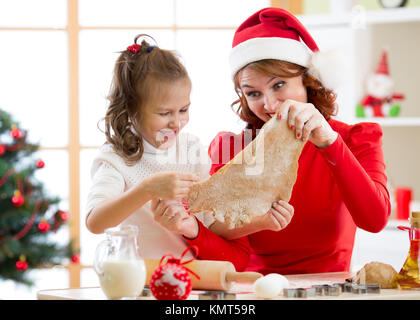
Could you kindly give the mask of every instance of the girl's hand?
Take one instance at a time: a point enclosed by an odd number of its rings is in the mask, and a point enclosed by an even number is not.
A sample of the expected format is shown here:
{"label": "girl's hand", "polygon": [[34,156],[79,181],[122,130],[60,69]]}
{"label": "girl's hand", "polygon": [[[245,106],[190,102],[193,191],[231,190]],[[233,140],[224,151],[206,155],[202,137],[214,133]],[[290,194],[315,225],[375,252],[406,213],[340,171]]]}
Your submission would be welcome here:
{"label": "girl's hand", "polygon": [[270,209],[265,215],[261,216],[261,220],[259,222],[260,230],[266,230],[279,231],[285,228],[290,222],[293,216],[294,212],[294,208],[290,204],[282,200],[278,200],[280,201],[274,203]]}
{"label": "girl's hand", "polygon": [[242,237],[261,231],[266,230],[279,231],[285,228],[290,222],[294,213],[294,208],[287,202],[280,200],[280,201],[273,203],[271,208],[267,212],[266,214],[259,216],[254,216],[249,223],[246,223],[242,226],[238,228],[229,229],[226,224],[216,220],[209,228],[211,231],[228,240],[236,239]]}
{"label": "girl's hand", "polygon": [[287,117],[288,124],[291,129],[295,130],[296,138],[301,139],[305,142],[309,140],[318,147],[321,148],[331,145],[336,139],[338,135],[330,126],[324,117],[314,105],[310,103],[304,103],[291,100],[286,100],[280,105],[279,110],[278,117]]}
{"label": "girl's hand", "polygon": [[187,195],[191,186],[195,182],[199,181],[198,175],[190,173],[174,172],[160,172],[149,177],[143,180],[142,184],[146,193],[152,198],[170,199],[175,200],[180,200],[185,199]]}
{"label": "girl's hand", "polygon": [[178,201],[172,200],[161,200],[154,197],[151,202],[151,209],[154,214],[154,219],[160,224],[167,229],[171,231],[177,232],[183,235],[188,238],[193,238],[197,237],[199,229],[198,224],[195,217],[189,214],[185,209],[182,203]]}

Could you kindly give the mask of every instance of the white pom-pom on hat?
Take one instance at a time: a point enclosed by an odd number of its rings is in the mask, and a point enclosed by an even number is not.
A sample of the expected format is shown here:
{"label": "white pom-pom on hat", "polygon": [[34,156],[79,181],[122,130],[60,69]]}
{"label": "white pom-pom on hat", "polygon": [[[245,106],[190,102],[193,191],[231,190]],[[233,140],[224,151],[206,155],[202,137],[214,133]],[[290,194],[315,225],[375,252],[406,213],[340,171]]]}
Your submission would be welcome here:
{"label": "white pom-pom on hat", "polygon": [[348,65],[345,60],[344,55],[334,51],[320,52],[317,45],[312,37],[300,21],[293,15],[287,11],[279,8],[265,8],[253,14],[240,25],[236,31],[233,39],[232,48],[229,59],[231,70],[232,79],[238,71],[248,64],[257,61],[267,59],[274,59],[291,62],[308,68],[310,73],[319,80],[327,89],[335,89],[341,85],[346,75],[345,68]]}
{"label": "white pom-pom on hat", "polygon": [[308,72],[313,76],[319,80],[320,80],[324,87],[330,89],[336,89],[340,87],[345,81],[346,77],[348,77],[348,72],[347,67],[349,64],[344,53],[338,50],[332,50],[323,52],[319,51],[313,52],[310,61],[308,68]]}

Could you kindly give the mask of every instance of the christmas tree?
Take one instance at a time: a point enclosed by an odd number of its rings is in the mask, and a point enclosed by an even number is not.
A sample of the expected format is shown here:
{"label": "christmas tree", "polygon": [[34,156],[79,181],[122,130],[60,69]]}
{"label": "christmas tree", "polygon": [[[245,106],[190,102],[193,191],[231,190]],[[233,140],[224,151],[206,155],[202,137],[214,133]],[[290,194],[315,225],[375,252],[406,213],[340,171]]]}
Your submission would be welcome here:
{"label": "christmas tree", "polygon": [[34,154],[40,147],[36,144],[27,142],[27,131],[20,129],[19,124],[13,120],[10,114],[0,108],[0,279],[6,280],[8,279],[31,286],[33,282],[28,273],[31,269],[48,267],[62,264],[70,260],[78,260],[70,240],[65,244],[58,244],[51,239],[51,233],[56,232],[67,223],[69,218],[68,213],[57,208],[60,200],[57,196],[48,195],[42,183],[36,180],[34,174],[36,170],[44,170],[45,163],[39,159],[34,159]]}

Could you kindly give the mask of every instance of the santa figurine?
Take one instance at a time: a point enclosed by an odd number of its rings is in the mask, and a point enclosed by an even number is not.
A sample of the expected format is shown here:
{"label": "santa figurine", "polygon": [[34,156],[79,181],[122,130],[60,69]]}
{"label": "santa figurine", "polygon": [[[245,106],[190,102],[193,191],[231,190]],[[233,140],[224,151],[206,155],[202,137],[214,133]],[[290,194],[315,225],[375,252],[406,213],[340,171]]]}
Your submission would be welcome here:
{"label": "santa figurine", "polygon": [[387,56],[387,51],[384,50],[375,74],[370,75],[367,80],[366,95],[361,103],[357,105],[356,112],[356,117],[397,117],[400,111],[400,106],[393,103],[393,100],[403,100],[405,95],[394,93],[394,83],[389,74]]}

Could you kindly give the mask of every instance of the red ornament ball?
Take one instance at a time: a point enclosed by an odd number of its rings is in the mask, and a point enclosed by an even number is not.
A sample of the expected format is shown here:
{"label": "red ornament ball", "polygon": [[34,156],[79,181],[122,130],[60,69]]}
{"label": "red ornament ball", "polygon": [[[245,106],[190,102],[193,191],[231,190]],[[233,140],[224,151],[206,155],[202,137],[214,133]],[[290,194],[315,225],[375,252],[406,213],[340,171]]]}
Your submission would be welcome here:
{"label": "red ornament ball", "polygon": [[153,274],[150,281],[150,288],[153,295],[157,300],[186,300],[192,289],[191,277],[185,267],[180,264],[180,260],[176,259],[169,259],[167,263],[158,267]]}
{"label": "red ornament ball", "polygon": [[39,231],[43,233],[47,232],[50,228],[50,224],[46,221],[41,221],[38,225],[38,227]]}
{"label": "red ornament ball", "polygon": [[58,211],[61,219],[63,221],[67,221],[68,219],[68,213],[64,211],[60,211],[62,210]]}
{"label": "red ornament ball", "polygon": [[28,268],[28,264],[27,262],[23,260],[20,260],[16,262],[15,266],[18,271],[24,271]]}
{"label": "red ornament ball", "polygon": [[11,200],[14,206],[19,207],[23,205],[25,200],[24,199],[24,198],[19,191],[15,191],[14,195]]}
{"label": "red ornament ball", "polygon": [[1,144],[0,145],[0,155],[3,155],[5,153],[6,149],[5,145]]}
{"label": "red ornament ball", "polygon": [[15,127],[10,131],[10,135],[15,139],[19,139],[22,137],[22,133],[21,130],[16,127]]}
{"label": "red ornament ball", "polygon": [[44,168],[45,164],[45,162],[41,160],[38,160],[36,163],[37,168]]}
{"label": "red ornament ball", "polygon": [[76,253],[77,254],[73,254],[71,258],[72,263],[79,263],[80,261],[80,255]]}

